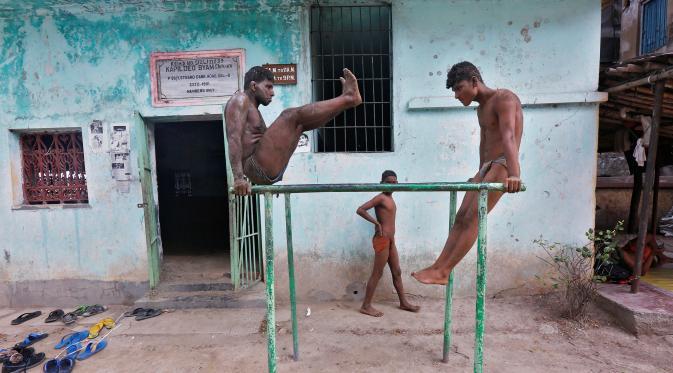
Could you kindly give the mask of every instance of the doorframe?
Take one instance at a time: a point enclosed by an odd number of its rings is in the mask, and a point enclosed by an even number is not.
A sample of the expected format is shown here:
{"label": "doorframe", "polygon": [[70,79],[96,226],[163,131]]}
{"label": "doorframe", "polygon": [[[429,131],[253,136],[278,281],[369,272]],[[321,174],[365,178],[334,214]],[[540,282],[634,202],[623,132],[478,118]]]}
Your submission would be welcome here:
{"label": "doorframe", "polygon": [[[158,180],[157,171],[155,125],[159,123],[182,123],[202,121],[219,121],[224,120],[220,114],[186,115],[154,116],[144,116],[141,112],[136,111],[134,117],[139,119],[136,124],[143,127],[135,129],[144,136],[137,136],[139,176],[141,183],[141,192],[142,190],[142,160],[143,152],[147,152],[149,163],[149,167],[151,174],[151,186],[155,213],[156,231],[158,241],[156,258],[153,258],[151,246],[151,225],[145,224],[145,229],[148,258],[148,277],[151,289],[155,289],[158,285],[160,281],[161,264],[163,260],[163,244],[161,238],[161,231],[159,215]],[[142,202],[144,210],[149,209],[149,205],[144,205],[147,201]],[[230,244],[233,237],[231,230],[229,236]],[[226,131],[224,137],[226,140]]]}

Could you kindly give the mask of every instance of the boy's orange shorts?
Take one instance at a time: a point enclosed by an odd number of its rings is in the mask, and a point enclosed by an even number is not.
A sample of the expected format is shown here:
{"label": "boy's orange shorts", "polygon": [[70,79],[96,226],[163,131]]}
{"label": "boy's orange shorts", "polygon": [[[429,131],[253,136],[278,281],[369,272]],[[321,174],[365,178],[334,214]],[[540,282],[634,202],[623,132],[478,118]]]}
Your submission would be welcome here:
{"label": "boy's orange shorts", "polygon": [[375,253],[379,253],[386,249],[390,247],[391,240],[387,237],[378,235],[373,237],[372,242]]}

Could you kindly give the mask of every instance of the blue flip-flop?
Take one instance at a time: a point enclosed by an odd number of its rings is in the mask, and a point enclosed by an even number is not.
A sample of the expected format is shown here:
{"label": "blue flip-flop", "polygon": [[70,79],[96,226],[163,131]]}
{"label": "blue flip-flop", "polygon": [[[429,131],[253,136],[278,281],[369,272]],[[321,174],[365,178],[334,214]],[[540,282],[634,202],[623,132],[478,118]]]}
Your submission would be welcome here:
{"label": "blue flip-flop", "polygon": [[59,367],[58,373],[68,373],[72,372],[73,369],[76,361],[74,358],[68,357],[66,357],[58,361],[58,369]]}
{"label": "blue flip-flop", "polygon": [[59,373],[59,360],[57,359],[49,359],[43,366],[43,372],[46,373]]}
{"label": "blue flip-flop", "polygon": [[39,341],[48,337],[48,333],[41,333],[37,332],[39,333],[31,333],[21,342],[16,345],[16,347],[20,348],[24,348],[30,346]]}
{"label": "blue flip-flop", "polygon": [[104,349],[107,345],[107,341],[104,339],[96,343],[92,342],[88,343],[85,349],[78,354],[77,356],[77,360],[82,360],[86,359]]}
{"label": "blue flip-flop", "polygon": [[54,348],[56,349],[60,349],[72,344],[82,341],[87,338],[89,333],[88,330],[83,330],[83,331],[71,333],[64,336],[59,343],[56,344]]}
{"label": "blue flip-flop", "polygon": [[82,346],[80,342],[76,342],[76,343],[69,345],[65,350],[66,357],[70,358],[75,359],[81,351],[82,347]]}

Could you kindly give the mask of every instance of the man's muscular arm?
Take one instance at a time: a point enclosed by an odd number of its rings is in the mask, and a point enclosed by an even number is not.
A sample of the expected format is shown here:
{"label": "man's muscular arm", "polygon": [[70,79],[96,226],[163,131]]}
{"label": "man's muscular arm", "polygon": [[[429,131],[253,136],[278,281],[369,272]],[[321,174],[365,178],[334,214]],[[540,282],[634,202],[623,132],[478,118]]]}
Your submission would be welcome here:
{"label": "man's muscular arm", "polygon": [[498,125],[501,136],[504,152],[507,164],[508,174],[505,184],[507,191],[511,193],[520,191],[521,186],[519,157],[518,152],[518,148],[515,137],[516,123],[516,117],[517,109],[520,104],[513,94],[509,93],[499,97],[496,106],[496,111],[498,118]]}
{"label": "man's muscular arm", "polygon": [[242,160],[242,136],[246,125],[248,108],[244,96],[237,95],[231,98],[225,109],[225,113],[227,133],[227,139],[229,147],[229,156],[234,178],[234,190],[237,195],[244,195],[252,193],[250,185],[245,178],[243,171]]}

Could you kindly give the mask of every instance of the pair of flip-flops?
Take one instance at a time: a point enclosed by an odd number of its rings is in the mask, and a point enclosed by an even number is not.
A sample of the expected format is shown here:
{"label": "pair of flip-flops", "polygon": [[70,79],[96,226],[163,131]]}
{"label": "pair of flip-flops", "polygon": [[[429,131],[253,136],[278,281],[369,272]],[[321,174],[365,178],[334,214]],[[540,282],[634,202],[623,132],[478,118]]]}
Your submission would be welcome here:
{"label": "pair of flip-flops", "polygon": [[[106,311],[108,309],[103,306],[99,304],[93,305],[81,305],[77,307],[74,311],[67,313],[63,313],[61,309],[51,312],[46,322],[56,321],[60,319],[64,324],[69,325],[75,322],[78,317],[89,317]],[[53,319],[52,321],[48,321],[51,316]]]}
{"label": "pair of flip-flops", "polygon": [[2,373],[9,373],[23,371],[39,365],[45,358],[45,353],[38,353],[36,354],[33,348],[24,348],[17,350],[9,350],[13,352],[2,364]]}
{"label": "pair of flip-flops", "polygon": [[69,357],[64,357],[66,358],[54,359],[48,360],[43,367],[43,371],[46,373],[70,373],[74,368],[76,362],[75,358]]}
{"label": "pair of flip-flops", "polygon": [[135,321],[139,321],[158,316],[163,313],[163,310],[150,308],[137,308],[132,311],[126,312],[124,314],[125,317],[135,317]]}
{"label": "pair of flip-flops", "polygon": [[93,339],[97,337],[102,329],[105,328],[111,329],[115,327],[115,321],[111,318],[105,318],[97,323],[90,327],[89,332],[88,338]]}
{"label": "pair of flip-flops", "polygon": [[108,309],[103,306],[99,304],[94,304],[96,305],[82,305],[77,308],[73,313],[79,316],[85,317],[89,317],[106,311]]}
{"label": "pair of flip-flops", "polygon": [[36,311],[34,312],[24,313],[18,316],[18,317],[11,321],[11,325],[18,325],[37,317],[41,315],[41,311]]}
{"label": "pair of flip-flops", "polygon": [[84,331],[70,333],[62,337],[61,341],[55,345],[54,349],[60,349],[65,347],[82,341],[88,338],[89,334],[89,330],[82,330]]}
{"label": "pair of flip-flops", "polygon": [[84,360],[101,351],[107,346],[107,340],[101,338],[101,340],[94,342],[93,341],[86,344],[83,349],[81,342],[77,342],[68,346],[65,351],[66,358],[69,358],[79,360]]}

